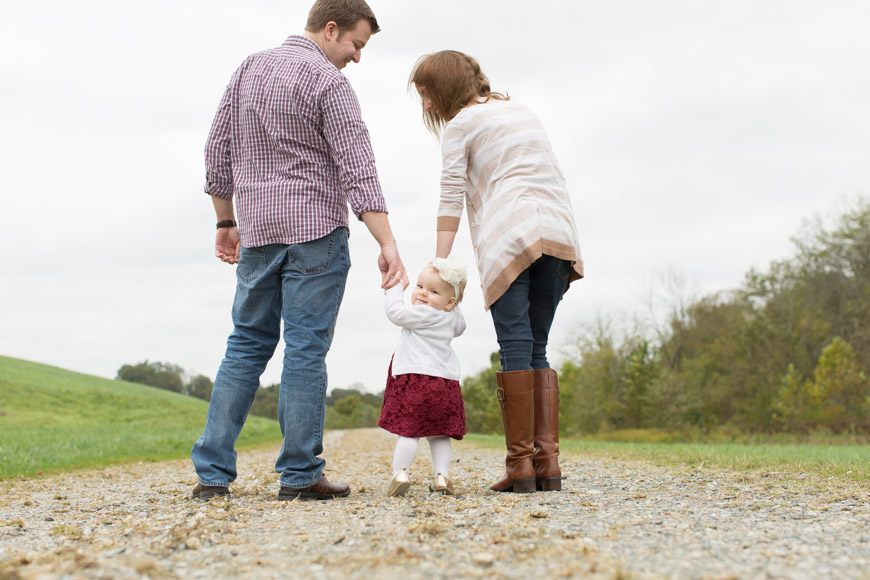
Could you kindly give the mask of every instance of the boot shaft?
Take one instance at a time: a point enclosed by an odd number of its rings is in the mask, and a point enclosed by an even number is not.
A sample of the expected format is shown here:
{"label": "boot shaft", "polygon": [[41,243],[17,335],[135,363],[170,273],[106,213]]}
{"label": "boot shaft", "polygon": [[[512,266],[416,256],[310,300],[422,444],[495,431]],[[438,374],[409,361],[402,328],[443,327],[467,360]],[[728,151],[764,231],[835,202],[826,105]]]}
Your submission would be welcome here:
{"label": "boot shaft", "polygon": [[534,370],[534,409],[535,431],[535,442],[538,447],[538,441],[553,441],[558,447],[559,435],[559,406],[560,398],[557,373],[551,368]]}
{"label": "boot shaft", "polygon": [[561,471],[558,464],[559,446],[559,431],[558,412],[559,400],[558,377],[555,371],[549,368],[534,370],[534,400],[535,412],[534,449],[533,462],[539,489],[552,490],[561,489]]}
{"label": "boot shaft", "polygon": [[497,491],[533,491],[535,486],[535,471],[532,461],[534,450],[534,372],[530,370],[497,372],[497,392],[502,414],[507,454],[505,462],[506,470],[505,475],[490,488]]}

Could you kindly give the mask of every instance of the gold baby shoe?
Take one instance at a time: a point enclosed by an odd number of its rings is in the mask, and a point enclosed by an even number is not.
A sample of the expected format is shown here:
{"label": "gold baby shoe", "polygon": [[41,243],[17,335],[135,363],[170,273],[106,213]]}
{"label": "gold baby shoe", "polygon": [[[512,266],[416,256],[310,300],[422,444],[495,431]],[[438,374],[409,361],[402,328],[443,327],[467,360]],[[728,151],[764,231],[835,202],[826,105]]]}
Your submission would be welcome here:
{"label": "gold baby shoe", "polygon": [[403,468],[401,472],[394,474],[389,483],[388,492],[388,497],[395,497],[404,496],[407,492],[410,486],[410,483],[406,468]]}
{"label": "gold baby shoe", "polygon": [[441,494],[453,496],[454,492],[453,485],[449,478],[444,477],[439,471],[436,476],[435,483],[433,487],[433,491],[443,493]]}

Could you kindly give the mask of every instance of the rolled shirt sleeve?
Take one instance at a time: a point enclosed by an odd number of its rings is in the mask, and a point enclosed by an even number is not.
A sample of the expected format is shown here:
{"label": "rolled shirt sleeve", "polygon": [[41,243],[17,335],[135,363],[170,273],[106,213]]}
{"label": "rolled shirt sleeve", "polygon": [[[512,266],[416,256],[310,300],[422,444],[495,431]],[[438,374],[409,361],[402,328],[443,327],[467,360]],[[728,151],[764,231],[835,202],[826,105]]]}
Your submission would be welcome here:
{"label": "rolled shirt sleeve", "polygon": [[233,181],[231,155],[231,92],[234,85],[235,75],[226,89],[220,102],[206,142],[205,149],[206,180],[204,188],[205,193],[224,199],[231,199],[233,195]]}

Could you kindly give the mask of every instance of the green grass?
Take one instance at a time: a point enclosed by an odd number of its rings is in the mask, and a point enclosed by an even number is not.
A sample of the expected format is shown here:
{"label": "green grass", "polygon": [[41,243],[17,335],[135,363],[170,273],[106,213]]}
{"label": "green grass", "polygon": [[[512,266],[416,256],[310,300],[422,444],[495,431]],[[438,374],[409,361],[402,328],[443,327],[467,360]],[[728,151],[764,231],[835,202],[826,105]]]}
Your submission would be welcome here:
{"label": "green grass", "polygon": [[[660,465],[673,465],[704,466],[735,471],[770,472],[813,475],[819,477],[830,477],[864,483],[870,482],[870,445],[849,444],[837,445],[825,444],[765,443],[653,443],[566,439],[560,440],[560,450],[570,453],[576,453],[619,460],[644,461]],[[471,442],[489,447],[505,447],[502,436],[470,434],[466,436]]]}
{"label": "green grass", "polygon": [[[153,461],[186,457],[204,428],[208,402],[144,385],[106,379],[12,358],[0,357],[0,480],[33,476],[134,461]],[[246,447],[269,441],[281,441],[280,429],[276,421],[250,416],[239,438],[238,447]]]}

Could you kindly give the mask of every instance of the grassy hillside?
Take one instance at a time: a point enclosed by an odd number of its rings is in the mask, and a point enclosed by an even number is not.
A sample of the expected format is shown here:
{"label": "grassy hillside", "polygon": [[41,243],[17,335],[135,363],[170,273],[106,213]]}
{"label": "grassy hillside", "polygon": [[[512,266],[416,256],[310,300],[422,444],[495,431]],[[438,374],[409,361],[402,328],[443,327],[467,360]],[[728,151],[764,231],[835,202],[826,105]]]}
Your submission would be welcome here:
{"label": "grassy hillside", "polygon": [[[61,471],[138,460],[155,460],[186,457],[204,427],[208,404],[202,400],[138,384],[106,379],[12,358],[0,357],[0,480],[21,476],[35,476]],[[281,439],[278,422],[251,416],[239,440],[238,447]]]}

